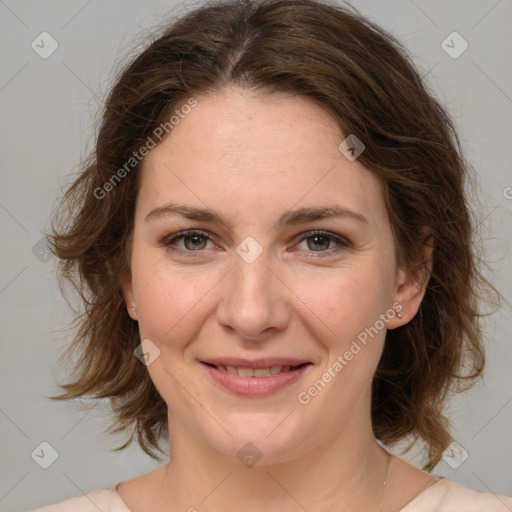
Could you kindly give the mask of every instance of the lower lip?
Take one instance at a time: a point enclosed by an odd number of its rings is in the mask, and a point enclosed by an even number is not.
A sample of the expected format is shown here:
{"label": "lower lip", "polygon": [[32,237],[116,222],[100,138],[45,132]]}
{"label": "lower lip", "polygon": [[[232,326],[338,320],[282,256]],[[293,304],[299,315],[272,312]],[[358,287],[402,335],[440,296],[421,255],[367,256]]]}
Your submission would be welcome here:
{"label": "lower lip", "polygon": [[250,397],[264,397],[273,394],[297,381],[311,365],[309,364],[288,371],[266,377],[243,377],[224,371],[217,370],[216,368],[203,363],[203,365],[215,381],[223,387],[238,395]]}

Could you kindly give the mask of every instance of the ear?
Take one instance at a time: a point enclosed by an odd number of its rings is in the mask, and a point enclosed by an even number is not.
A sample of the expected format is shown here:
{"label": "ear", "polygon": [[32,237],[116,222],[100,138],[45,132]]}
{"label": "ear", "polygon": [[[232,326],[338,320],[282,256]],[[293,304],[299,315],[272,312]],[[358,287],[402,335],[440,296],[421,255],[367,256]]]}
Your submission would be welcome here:
{"label": "ear", "polygon": [[134,320],[138,321],[135,298],[133,289],[132,280],[130,272],[127,272],[120,277],[120,284],[124,298],[125,303],[129,316]]}
{"label": "ear", "polygon": [[[423,260],[421,267],[413,269],[403,268],[399,269],[397,275],[393,309],[400,313],[401,319],[397,315],[388,322],[388,329],[393,329],[406,324],[412,320],[417,313],[425,294],[432,270],[433,261],[434,239],[431,234],[425,241],[422,248]],[[396,306],[401,304],[401,309]]]}

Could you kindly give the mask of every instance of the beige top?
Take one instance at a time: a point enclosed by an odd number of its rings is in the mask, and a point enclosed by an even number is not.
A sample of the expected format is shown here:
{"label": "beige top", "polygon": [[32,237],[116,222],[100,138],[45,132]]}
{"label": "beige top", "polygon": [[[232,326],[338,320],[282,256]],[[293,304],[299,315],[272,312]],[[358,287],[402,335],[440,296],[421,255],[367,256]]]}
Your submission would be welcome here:
{"label": "beige top", "polygon": [[[456,483],[442,479],[429,487],[398,512],[512,512],[512,498],[476,491]],[[131,512],[122,500],[116,490],[117,484],[106,490],[95,490],[84,496],[69,499],[54,505],[36,509],[30,512],[99,512]]]}

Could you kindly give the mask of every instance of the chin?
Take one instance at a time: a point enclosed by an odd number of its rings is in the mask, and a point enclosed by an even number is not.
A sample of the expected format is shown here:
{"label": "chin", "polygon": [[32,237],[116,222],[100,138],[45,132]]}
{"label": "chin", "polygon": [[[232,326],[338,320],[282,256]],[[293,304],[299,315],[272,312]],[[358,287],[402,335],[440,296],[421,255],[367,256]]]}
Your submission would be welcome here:
{"label": "chin", "polygon": [[280,413],[234,413],[228,417],[218,418],[226,430],[219,430],[215,432],[205,433],[209,445],[227,457],[250,467],[256,464],[260,465],[270,465],[284,463],[291,459],[296,458],[304,448],[307,443],[307,435],[304,423],[291,408],[286,414]]}

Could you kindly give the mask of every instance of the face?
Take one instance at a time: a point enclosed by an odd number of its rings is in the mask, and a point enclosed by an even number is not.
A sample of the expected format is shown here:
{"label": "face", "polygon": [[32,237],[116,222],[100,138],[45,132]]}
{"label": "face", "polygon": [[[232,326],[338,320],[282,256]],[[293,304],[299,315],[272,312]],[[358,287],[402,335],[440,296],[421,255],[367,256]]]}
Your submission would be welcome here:
{"label": "face", "polygon": [[345,139],[334,119],[307,99],[282,95],[257,97],[248,92],[226,89],[220,93],[197,98],[197,105],[174,127],[170,135],[145,157],[137,202],[130,273],[122,284],[129,313],[139,324],[141,339],[156,356],[148,367],[151,379],[168,405],[170,440],[190,439],[231,458],[247,443],[252,442],[269,462],[284,461],[332,441],[343,432],[371,432],[370,409],[371,382],[382,351],[386,330],[407,322],[415,314],[421,300],[411,277],[397,266],[392,234],[379,179],[361,164],[345,157],[337,147]]}

